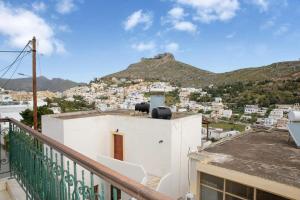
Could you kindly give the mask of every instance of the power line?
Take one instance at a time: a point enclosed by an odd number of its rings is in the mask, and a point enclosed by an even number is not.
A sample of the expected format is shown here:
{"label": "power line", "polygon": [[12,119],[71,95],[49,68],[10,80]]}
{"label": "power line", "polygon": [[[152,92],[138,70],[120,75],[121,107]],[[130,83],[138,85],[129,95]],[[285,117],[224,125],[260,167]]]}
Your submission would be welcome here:
{"label": "power line", "polygon": [[25,51],[25,50],[28,46],[30,43],[30,41],[29,41],[18,55],[14,60],[12,63],[5,67],[1,69],[0,70],[1,71],[5,70],[5,73],[4,71],[0,78],[3,78],[6,74],[12,67],[17,61],[18,63],[18,61],[20,57]]}
{"label": "power line", "polygon": [[38,76],[42,76],[42,72],[41,61],[41,55],[38,53],[37,55],[38,67],[40,71],[40,75]]}
{"label": "power line", "polygon": [[18,53],[27,52],[31,52],[31,50],[25,51],[19,51],[15,50],[17,51],[11,50],[13,51],[5,50],[0,50],[0,53]]}
{"label": "power line", "polygon": [[4,88],[12,78],[18,69],[20,65],[22,62],[23,58],[29,54],[30,52],[25,53],[27,54],[23,54],[23,55],[19,60],[16,67],[10,77],[1,87],[2,88]]}

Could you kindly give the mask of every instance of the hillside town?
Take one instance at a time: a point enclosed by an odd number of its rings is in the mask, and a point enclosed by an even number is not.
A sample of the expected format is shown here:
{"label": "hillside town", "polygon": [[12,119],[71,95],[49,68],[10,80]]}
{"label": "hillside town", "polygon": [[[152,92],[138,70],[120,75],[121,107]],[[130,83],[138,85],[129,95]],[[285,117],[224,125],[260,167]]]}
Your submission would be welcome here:
{"label": "hillside town", "polygon": [[26,1],[0,0],[0,200],[300,200],[300,28],[300,0],[187,0],[125,1],[121,0],[99,1],[71,0],[32,0]]}
{"label": "hillside town", "polygon": [[[245,105],[242,113],[236,113],[223,101],[221,97],[213,97],[212,101],[204,102],[198,102],[191,100],[191,95],[196,94],[200,97],[209,97],[212,95],[201,88],[187,87],[179,87],[168,82],[150,81],[146,81],[142,79],[135,79],[131,80],[124,78],[119,79],[114,77],[108,80],[96,79],[87,85],[74,87],[62,92],[39,91],[38,96],[38,106],[46,106],[56,114],[64,112],[57,102],[47,103],[47,99],[60,98],[67,102],[73,102],[77,100],[73,98],[80,95],[88,104],[93,104],[95,109],[103,112],[121,109],[134,111],[136,103],[150,102],[150,98],[151,94],[160,94],[165,96],[165,105],[169,107],[172,112],[185,113],[202,113],[205,118],[210,121],[209,130],[205,127],[202,128],[203,138],[206,138],[208,133],[210,139],[217,141],[225,137],[239,134],[250,129],[253,125],[268,128],[272,128],[287,129],[288,120],[287,114],[292,111],[300,111],[300,104],[277,104],[270,107],[259,107],[259,105]],[[7,91],[2,89],[0,97],[1,101],[0,109],[2,117],[14,117],[21,120],[20,112],[32,107],[32,93],[23,91]],[[208,86],[213,88],[213,85]]]}

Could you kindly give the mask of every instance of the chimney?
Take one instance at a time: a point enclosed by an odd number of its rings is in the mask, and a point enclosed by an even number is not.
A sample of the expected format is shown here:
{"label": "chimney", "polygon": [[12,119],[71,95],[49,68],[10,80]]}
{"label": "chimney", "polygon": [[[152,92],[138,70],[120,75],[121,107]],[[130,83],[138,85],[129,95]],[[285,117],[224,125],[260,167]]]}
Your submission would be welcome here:
{"label": "chimney", "polygon": [[150,97],[150,116],[151,114],[153,109],[159,107],[164,107],[165,105],[165,98],[164,94],[156,93],[158,94],[152,94]]}

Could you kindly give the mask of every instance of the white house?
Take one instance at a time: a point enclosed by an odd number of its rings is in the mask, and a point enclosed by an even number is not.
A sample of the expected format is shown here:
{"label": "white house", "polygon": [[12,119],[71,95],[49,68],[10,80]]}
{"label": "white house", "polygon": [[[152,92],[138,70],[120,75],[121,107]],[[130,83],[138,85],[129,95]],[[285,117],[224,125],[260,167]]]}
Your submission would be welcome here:
{"label": "white house", "polygon": [[10,102],[14,100],[12,98],[11,95],[7,94],[0,94],[0,102]]}
{"label": "white house", "polygon": [[[181,113],[174,114],[171,120],[156,119],[150,118],[146,115],[142,116],[132,116],[133,112],[126,110],[117,110],[119,111],[101,112],[93,111],[42,116],[42,132],[50,137],[119,172],[131,178],[156,190],[176,198],[183,197],[188,191],[188,158],[187,156],[190,151],[196,151],[198,146],[201,146],[202,114],[188,115]],[[105,189],[109,190],[110,186]]]}
{"label": "white house", "polygon": [[220,97],[215,97],[215,98],[214,102],[219,103],[221,103],[222,102],[222,98]]}
{"label": "white house", "polygon": [[276,120],[283,118],[284,114],[284,111],[281,109],[274,109],[270,112],[269,117],[270,118],[272,118]]}
{"label": "white house", "polygon": [[245,114],[248,114],[257,113],[259,109],[258,105],[246,105],[244,111]]}
{"label": "white house", "polygon": [[231,109],[227,109],[229,110],[223,110],[222,115],[222,117],[228,118],[232,118],[231,117],[233,113]]}
{"label": "white house", "polygon": [[264,107],[260,108],[257,112],[257,114],[261,116],[265,116],[266,113],[268,109]]}
{"label": "white house", "polygon": [[277,121],[278,119],[267,117],[269,118],[264,118],[264,126],[269,127],[271,127],[277,124]]}

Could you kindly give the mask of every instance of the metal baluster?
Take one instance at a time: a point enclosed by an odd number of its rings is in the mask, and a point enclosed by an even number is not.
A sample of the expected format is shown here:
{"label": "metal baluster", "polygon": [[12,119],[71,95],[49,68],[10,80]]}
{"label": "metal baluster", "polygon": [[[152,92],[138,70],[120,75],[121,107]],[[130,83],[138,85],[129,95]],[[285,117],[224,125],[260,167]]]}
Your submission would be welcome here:
{"label": "metal baluster", "polygon": [[104,185],[105,184],[101,183],[101,193],[100,200],[104,200],[105,198],[104,194],[105,195],[104,189]]}
{"label": "metal baluster", "polygon": [[114,186],[113,188],[113,200],[118,200],[118,193],[116,188]]}
{"label": "metal baluster", "polygon": [[9,131],[8,135],[9,133],[8,139],[9,137],[9,151],[8,149],[9,153],[9,165],[10,177],[12,177],[12,158],[13,154],[12,149],[12,141],[13,143],[12,138],[12,125],[10,121],[9,123]]}
{"label": "metal baluster", "polygon": [[61,177],[60,184],[60,200],[62,200],[66,199],[65,196],[65,183],[64,168],[64,162],[63,155],[61,152],[60,157],[61,162],[60,165],[61,163],[60,168]]}
{"label": "metal baluster", "polygon": [[86,198],[85,185],[84,170],[82,170],[82,178],[81,187],[82,191],[81,189],[82,193],[82,199],[85,200]]}
{"label": "metal baluster", "polygon": [[75,200],[79,200],[78,184],[77,177],[77,163],[75,162],[73,162],[74,168],[74,190],[72,195],[72,199]]}
{"label": "metal baluster", "polygon": [[90,172],[90,180],[91,178],[90,182],[91,180],[90,187],[90,198],[91,200],[95,200],[94,187],[94,178],[93,174],[94,176],[93,172]]}
{"label": "metal baluster", "polygon": [[68,200],[72,199],[71,198],[70,194],[71,192],[71,188],[70,190],[71,184],[70,170],[69,167],[69,159],[67,162],[67,177],[68,189],[67,194],[68,192],[67,196],[68,194]]}
{"label": "metal baluster", "polygon": [[55,169],[54,167],[55,173],[55,198],[59,199],[60,196],[59,185],[58,175],[59,176],[58,172],[59,174],[58,169],[58,164],[57,153],[55,153]]}
{"label": "metal baluster", "polygon": [[51,177],[50,182],[51,180],[50,187],[50,199],[55,199],[55,189],[54,184],[55,186],[54,181],[54,176],[53,161],[53,149],[54,148],[50,147],[50,161],[51,159],[50,165]]}

